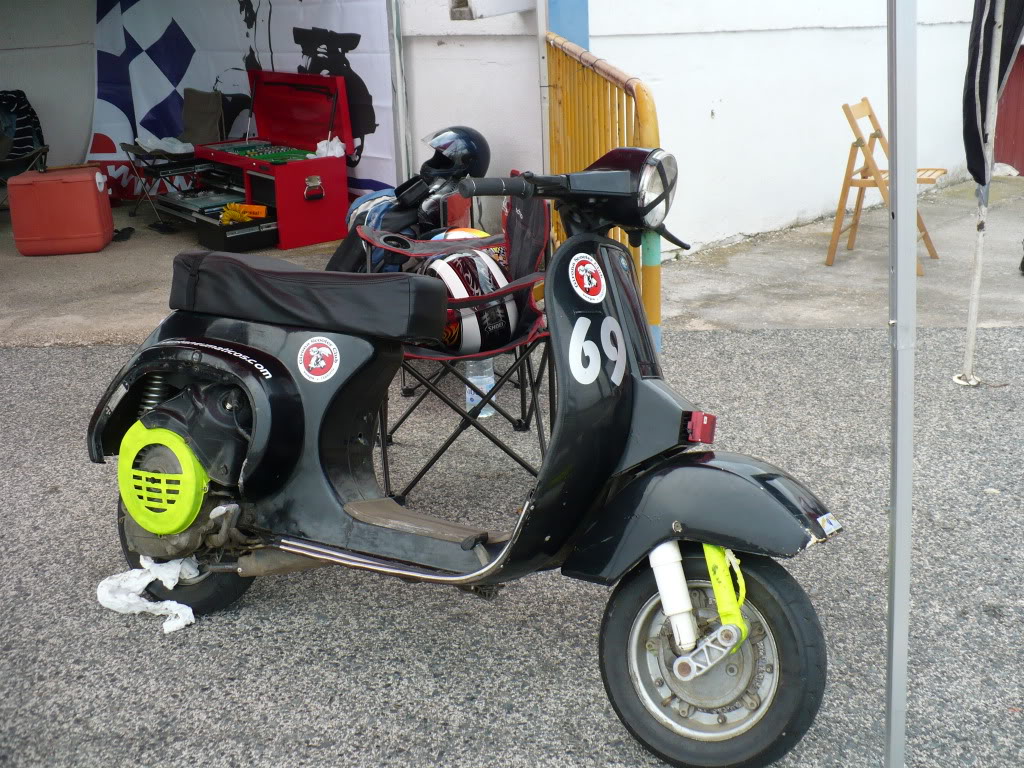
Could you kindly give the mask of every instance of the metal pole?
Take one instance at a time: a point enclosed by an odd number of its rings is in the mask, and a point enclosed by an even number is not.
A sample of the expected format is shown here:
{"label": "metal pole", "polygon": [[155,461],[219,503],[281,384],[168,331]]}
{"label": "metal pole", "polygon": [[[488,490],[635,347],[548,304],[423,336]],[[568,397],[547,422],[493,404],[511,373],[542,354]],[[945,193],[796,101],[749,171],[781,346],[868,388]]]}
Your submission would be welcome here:
{"label": "metal pole", "polygon": [[541,118],[542,173],[546,174],[550,173],[550,122],[549,91],[548,54],[547,34],[549,22],[548,0],[537,0],[536,9],[537,39],[538,51]]}
{"label": "metal pole", "polygon": [[411,150],[410,129],[408,113],[407,88],[404,67],[404,44],[401,17],[400,0],[388,0],[389,43],[392,72],[392,97],[396,160],[396,185],[409,177],[411,173]]}
{"label": "metal pole", "polygon": [[887,632],[888,656],[886,694],[886,768],[905,768],[907,675],[912,519],[914,367],[916,339],[916,42],[917,0],[887,0],[888,88],[888,129],[890,140],[890,313],[889,326],[892,361],[891,396],[891,449],[889,581]]}
{"label": "metal pole", "polygon": [[[642,235],[641,256],[641,295],[656,350],[660,353],[662,345],[661,321],[661,237],[657,233],[648,231]],[[636,82],[633,87],[637,121],[639,125],[636,145],[647,148],[658,148],[661,144],[655,102],[649,89],[642,82]]]}
{"label": "metal pole", "polygon": [[977,386],[982,382],[973,372],[976,341],[986,223],[994,157],[994,143],[998,106],[998,85],[1003,23],[1005,14],[1005,0],[995,0],[994,8],[990,8],[994,21],[989,49],[990,63],[986,96],[986,107],[982,130],[984,141],[984,156],[986,168],[986,184],[977,188],[978,214],[965,352],[962,372],[952,378],[956,383],[966,386]]}
{"label": "metal pole", "polygon": [[661,316],[661,240],[659,233],[647,231],[642,235],[642,298],[656,351],[660,353],[662,347]]}

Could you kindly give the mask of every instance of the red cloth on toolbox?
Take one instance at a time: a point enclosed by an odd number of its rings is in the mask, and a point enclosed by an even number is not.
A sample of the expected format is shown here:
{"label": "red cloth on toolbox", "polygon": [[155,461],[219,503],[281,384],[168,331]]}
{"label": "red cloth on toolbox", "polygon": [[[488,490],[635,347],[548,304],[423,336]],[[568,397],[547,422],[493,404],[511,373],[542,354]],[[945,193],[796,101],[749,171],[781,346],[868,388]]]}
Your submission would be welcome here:
{"label": "red cloth on toolbox", "polygon": [[8,180],[9,202],[15,244],[20,253],[27,256],[98,252],[109,243],[113,235],[113,220],[107,189],[106,178],[99,167],[90,166],[82,168],[52,169],[42,173],[31,169]]}

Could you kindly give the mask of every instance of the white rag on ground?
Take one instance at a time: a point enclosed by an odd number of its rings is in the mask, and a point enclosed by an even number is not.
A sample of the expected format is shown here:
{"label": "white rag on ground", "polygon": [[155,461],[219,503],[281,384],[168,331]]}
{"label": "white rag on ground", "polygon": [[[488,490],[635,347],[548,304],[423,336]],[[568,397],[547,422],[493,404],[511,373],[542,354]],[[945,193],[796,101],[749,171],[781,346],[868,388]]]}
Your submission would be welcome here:
{"label": "white rag on ground", "polygon": [[127,614],[150,613],[169,617],[164,621],[163,628],[165,635],[195,622],[193,611],[190,607],[174,601],[162,601],[156,602],[145,599],[142,594],[147,586],[155,580],[159,580],[165,588],[172,589],[181,578],[194,578],[199,575],[198,564],[194,557],[157,563],[147,556],[141,556],[140,561],[142,568],[129,570],[106,578],[97,586],[97,598],[101,605],[117,612]]}
{"label": "white rag on ground", "polygon": [[307,158],[324,157],[345,157],[345,144],[336,136],[329,140],[325,140],[318,142],[315,154],[307,154]]}

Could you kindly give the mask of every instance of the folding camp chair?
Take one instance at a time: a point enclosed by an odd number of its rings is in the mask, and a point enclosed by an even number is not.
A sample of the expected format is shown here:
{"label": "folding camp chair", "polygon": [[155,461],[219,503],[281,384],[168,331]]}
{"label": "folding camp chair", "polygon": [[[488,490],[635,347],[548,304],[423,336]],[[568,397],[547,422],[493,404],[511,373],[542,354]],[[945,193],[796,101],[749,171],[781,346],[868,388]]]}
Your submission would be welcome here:
{"label": "folding camp chair", "polygon": [[[831,240],[825,264],[830,267],[834,261],[840,235],[849,229],[847,250],[853,250],[866,189],[873,187],[878,189],[887,206],[889,202],[888,182],[890,171],[880,169],[874,157],[875,143],[881,145],[886,161],[889,156],[888,143],[880,124],[866,96],[856,105],[843,104],[843,109],[855,137],[851,145]],[[917,184],[935,184],[947,171],[941,168],[922,168],[917,171]],[[917,218],[920,235],[932,260],[939,258],[920,213]],[[843,228],[847,202],[852,186],[858,189],[851,225]],[[867,117],[873,130],[866,141],[860,128],[859,120]],[[858,153],[863,153],[864,165],[855,168]],[[918,261],[917,276],[923,275],[923,268]]]}
{"label": "folding camp chair", "polygon": [[[531,419],[536,426],[541,453],[545,452],[546,444],[539,392],[546,371],[553,379],[547,344],[548,332],[533,289],[543,278],[542,270],[550,228],[548,204],[541,198],[509,198],[505,206],[503,230],[511,282],[500,290],[483,296],[449,300],[449,308],[457,310],[489,303],[513,295],[520,316],[512,341],[497,349],[466,355],[439,349],[410,345],[404,347],[403,371],[418,382],[416,399],[393,425],[388,428],[386,406],[381,419],[382,467],[386,494],[402,501],[463,432],[471,428],[476,429],[527,471],[536,477],[537,469],[481,422],[480,414],[488,404],[518,430],[529,430]],[[432,394],[462,417],[457,427],[397,495],[392,492],[387,446],[396,432],[425,398]],[[359,234],[367,243],[416,259],[463,251],[468,247],[493,247],[498,240],[418,241],[359,226]],[[457,363],[471,359],[496,359],[508,353],[513,358],[504,372],[495,371],[495,384],[489,392],[480,391],[458,368]],[[451,375],[482,398],[469,412],[440,388],[442,381]],[[519,386],[520,414],[514,415],[494,401],[495,396],[510,382]],[[437,370],[430,374],[424,373],[423,361],[437,363]],[[535,366],[532,353],[543,347]]]}
{"label": "folding camp chair", "polygon": [[[225,137],[225,127],[222,94],[216,91],[206,92],[186,87],[182,109],[182,131],[176,138],[180,141],[194,145],[216,142]],[[120,143],[121,149],[126,153],[131,170],[140,184],[141,193],[129,215],[135,216],[143,199],[148,201],[159,222],[163,221],[150,193],[147,179],[155,181],[166,176],[160,172],[169,170],[168,166],[173,165],[178,172],[174,175],[186,175],[191,172],[194,153],[173,153],[147,149],[137,143]]]}
{"label": "folding camp chair", "polygon": [[0,206],[7,202],[7,179],[32,169],[43,172],[46,168],[46,160],[49,147],[45,143],[38,117],[23,91],[18,90],[0,91],[0,191],[1,189]]}

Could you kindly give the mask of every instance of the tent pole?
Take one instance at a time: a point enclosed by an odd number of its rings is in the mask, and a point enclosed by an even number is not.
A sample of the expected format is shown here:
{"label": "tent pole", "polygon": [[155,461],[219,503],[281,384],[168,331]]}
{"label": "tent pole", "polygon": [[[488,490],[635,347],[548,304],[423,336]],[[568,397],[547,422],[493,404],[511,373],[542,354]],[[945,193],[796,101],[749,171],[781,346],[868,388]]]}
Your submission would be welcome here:
{"label": "tent pole", "polygon": [[889,247],[890,269],[890,313],[889,326],[891,351],[891,431],[889,581],[887,629],[886,727],[886,768],[904,768],[905,762],[912,516],[914,371],[916,336],[916,214],[917,202],[916,171],[917,159],[916,48],[917,0],[887,0],[888,95],[888,128],[891,152],[891,173]]}
{"label": "tent pole", "polygon": [[984,157],[986,169],[986,185],[977,187],[978,213],[965,352],[962,372],[952,378],[956,383],[966,386],[978,386],[982,381],[973,373],[974,362],[986,224],[994,160],[994,142],[998,110],[998,85],[1002,42],[1002,34],[1005,12],[1005,0],[995,0],[993,11],[994,21],[989,49],[990,63],[987,85],[985,118],[982,128],[984,140]]}
{"label": "tent pole", "polygon": [[548,46],[546,37],[549,27],[549,15],[548,0],[536,0],[536,15],[540,94],[541,116],[542,173],[546,174],[550,173],[550,121],[548,57]]}
{"label": "tent pole", "polygon": [[404,62],[404,43],[400,0],[387,0],[390,57],[392,72],[392,101],[395,149],[396,184],[400,184],[412,174],[412,155],[408,109],[408,98]]}

